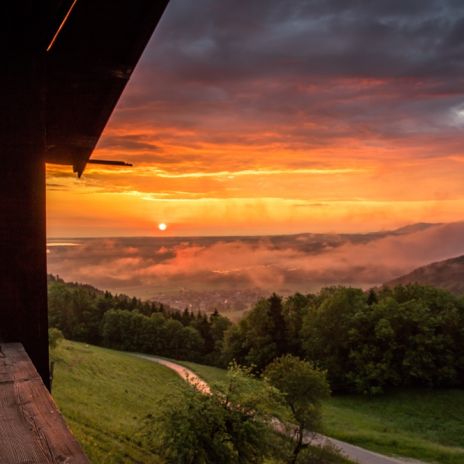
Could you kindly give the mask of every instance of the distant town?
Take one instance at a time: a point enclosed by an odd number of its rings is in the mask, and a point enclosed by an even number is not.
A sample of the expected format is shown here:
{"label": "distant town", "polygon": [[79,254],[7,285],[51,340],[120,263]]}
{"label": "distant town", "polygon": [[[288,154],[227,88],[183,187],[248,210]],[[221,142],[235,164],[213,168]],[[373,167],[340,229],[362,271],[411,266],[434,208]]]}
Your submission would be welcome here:
{"label": "distant town", "polygon": [[154,294],[150,300],[161,303],[174,309],[182,310],[186,308],[194,312],[200,311],[210,313],[217,309],[221,314],[226,314],[232,318],[240,318],[243,313],[250,309],[255,304],[258,299],[269,296],[267,292],[261,289],[230,289],[207,291],[197,291],[183,288],[176,292],[161,292]]}

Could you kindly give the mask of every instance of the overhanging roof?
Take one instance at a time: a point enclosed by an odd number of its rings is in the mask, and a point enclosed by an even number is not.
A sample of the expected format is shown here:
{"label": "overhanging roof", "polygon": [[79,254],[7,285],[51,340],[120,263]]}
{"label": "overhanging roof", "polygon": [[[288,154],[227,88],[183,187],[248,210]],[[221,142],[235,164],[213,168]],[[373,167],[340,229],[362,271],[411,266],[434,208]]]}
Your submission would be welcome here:
{"label": "overhanging roof", "polygon": [[58,0],[53,2],[53,17],[59,18],[53,22],[53,33],[47,46],[46,61],[46,161],[51,163],[70,164],[80,176],[121,94],[156,26],[169,0],[85,0],[63,1]]}

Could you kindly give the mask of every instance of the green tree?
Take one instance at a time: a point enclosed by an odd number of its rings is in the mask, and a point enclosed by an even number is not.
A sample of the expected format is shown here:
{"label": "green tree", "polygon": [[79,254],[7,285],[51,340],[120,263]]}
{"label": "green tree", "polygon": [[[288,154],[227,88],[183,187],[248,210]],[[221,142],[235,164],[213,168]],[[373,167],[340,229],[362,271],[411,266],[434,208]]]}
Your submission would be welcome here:
{"label": "green tree", "polygon": [[166,322],[166,318],[163,313],[159,312],[155,312],[150,316],[152,329],[151,351],[149,352],[156,354],[163,354],[166,346],[167,346],[166,328],[165,327]]}
{"label": "green tree", "polygon": [[191,386],[173,392],[169,399],[164,399],[154,415],[148,417],[146,422],[145,437],[148,446],[171,463],[186,464],[231,464],[262,463],[266,456],[277,453],[273,446],[279,438],[270,428],[267,423],[273,411],[281,401],[281,397],[277,391],[265,382],[259,382],[250,378],[249,371],[236,367],[229,368],[227,384],[217,384],[209,395],[203,394]]}
{"label": "green tree", "polygon": [[378,393],[390,386],[425,386],[429,387],[454,386],[458,384],[458,374],[462,367],[462,362],[459,355],[460,346],[459,339],[462,332],[462,318],[457,307],[445,305],[439,309],[433,307],[428,297],[398,302],[389,295],[358,315],[352,322],[350,333],[350,358],[353,366],[347,373],[347,378],[351,380],[357,391],[365,393]]}
{"label": "green tree", "polygon": [[165,334],[167,343],[165,349],[165,355],[177,358],[181,355],[182,351],[183,341],[182,336],[182,332],[183,326],[181,322],[175,319],[167,319],[165,326]]}
{"label": "green tree", "polygon": [[315,296],[310,294],[306,296],[299,293],[290,296],[283,302],[283,311],[286,329],[286,335],[288,352],[297,356],[303,356],[301,333],[301,327],[302,329],[304,315],[308,312],[310,305],[314,302]]}
{"label": "green tree", "polygon": [[268,300],[268,314],[272,322],[271,325],[271,336],[276,346],[276,350],[279,356],[287,352],[288,348],[286,322],[282,305],[282,298],[274,293]]}
{"label": "green tree", "polygon": [[305,356],[327,370],[332,389],[338,391],[353,391],[369,394],[378,394],[391,387],[451,387],[464,384],[464,349],[461,341],[464,335],[464,302],[448,292],[427,286],[415,285],[399,286],[376,291],[377,300],[358,289],[340,287],[323,290],[317,298],[316,304],[310,306],[305,316],[301,333]]}
{"label": "green tree", "polygon": [[234,360],[241,364],[252,366],[256,372],[260,372],[275,358],[285,353],[287,349],[286,327],[284,318],[281,298],[274,294],[270,298],[259,300],[251,311],[239,322],[238,326],[233,326],[225,333],[224,340],[224,348],[223,355],[225,360],[229,362]]}
{"label": "green tree", "polygon": [[241,365],[245,365],[245,359],[249,349],[246,337],[246,330],[245,325],[247,324],[246,319],[242,319],[237,325],[232,325],[224,332],[224,336],[221,357],[221,365],[226,366],[231,362],[234,361]]}
{"label": "green tree", "polygon": [[221,316],[216,309],[210,316],[209,320],[210,326],[210,331],[213,343],[213,348],[210,352],[205,359],[216,365],[221,365],[221,357],[223,350],[225,333],[232,325],[231,321],[227,317]]}
{"label": "green tree", "polygon": [[351,330],[353,326],[353,321],[358,313],[363,312],[367,306],[366,295],[361,289],[340,287],[331,287],[322,290],[318,297],[318,302],[305,315],[301,332],[303,346],[305,358],[314,362],[327,371],[330,384],[333,390],[349,390],[352,386],[346,376],[347,372],[353,369],[350,354],[352,348],[351,339]]}
{"label": "green tree", "polygon": [[378,298],[375,290],[374,289],[370,289],[368,293],[367,300],[367,304],[370,306],[378,302]]}
{"label": "green tree", "polygon": [[178,354],[182,359],[186,359],[191,360],[198,361],[201,353],[203,350],[204,340],[200,334],[198,330],[192,327],[188,326],[189,327],[183,327],[178,333],[178,337],[181,341],[181,345]]}
{"label": "green tree", "polygon": [[308,446],[303,443],[305,431],[309,430],[315,432],[320,427],[321,411],[321,401],[329,396],[330,391],[325,372],[317,368],[312,364],[291,355],[286,355],[276,359],[268,365],[263,375],[266,379],[284,395],[284,401],[291,413],[292,421],[297,422],[294,431],[294,439],[295,443],[289,460],[289,464],[295,464],[302,450]]}

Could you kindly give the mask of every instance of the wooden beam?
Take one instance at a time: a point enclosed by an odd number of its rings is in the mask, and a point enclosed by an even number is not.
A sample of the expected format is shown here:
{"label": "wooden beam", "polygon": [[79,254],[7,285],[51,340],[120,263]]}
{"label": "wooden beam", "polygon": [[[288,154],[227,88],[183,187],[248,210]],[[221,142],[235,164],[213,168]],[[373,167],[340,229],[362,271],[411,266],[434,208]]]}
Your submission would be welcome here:
{"label": "wooden beam", "polygon": [[58,463],[75,464],[89,464],[89,461],[67,427],[65,422],[49,393],[20,343],[12,344],[0,344],[0,401],[2,406],[0,410],[0,463],[5,464],[54,464]]}
{"label": "wooden beam", "polygon": [[78,0],[49,50],[47,54],[47,162],[73,165],[76,173],[81,174],[118,100],[167,5],[169,0]]}
{"label": "wooden beam", "polygon": [[9,57],[2,76],[0,115],[0,271],[0,342],[21,342],[24,346],[47,387],[49,382],[46,253],[45,151],[44,82],[44,60],[42,54],[33,50],[19,50],[15,55]]}

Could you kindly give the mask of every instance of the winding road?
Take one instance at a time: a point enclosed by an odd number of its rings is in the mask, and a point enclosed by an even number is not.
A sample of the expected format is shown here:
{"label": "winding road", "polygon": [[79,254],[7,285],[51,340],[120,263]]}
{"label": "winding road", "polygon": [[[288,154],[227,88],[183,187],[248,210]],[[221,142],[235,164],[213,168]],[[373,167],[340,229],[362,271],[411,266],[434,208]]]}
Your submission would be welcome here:
{"label": "winding road", "polygon": [[155,356],[140,354],[135,354],[137,357],[161,364],[170,369],[174,371],[184,380],[195,386],[199,391],[206,394],[210,394],[211,391],[209,385],[195,373],[189,369],[185,367],[171,361]]}
{"label": "winding road", "polygon": [[[308,432],[306,438],[306,442],[321,446],[327,444],[333,446],[349,459],[359,464],[424,464],[423,462],[410,459],[399,459],[379,454],[339,440],[321,435]],[[136,356],[152,362],[158,363],[176,372],[181,378],[195,386],[200,391],[206,394],[210,394],[211,390],[207,383],[191,370],[179,364],[159,357],[141,354],[133,354]],[[279,428],[278,422],[275,428]]]}

